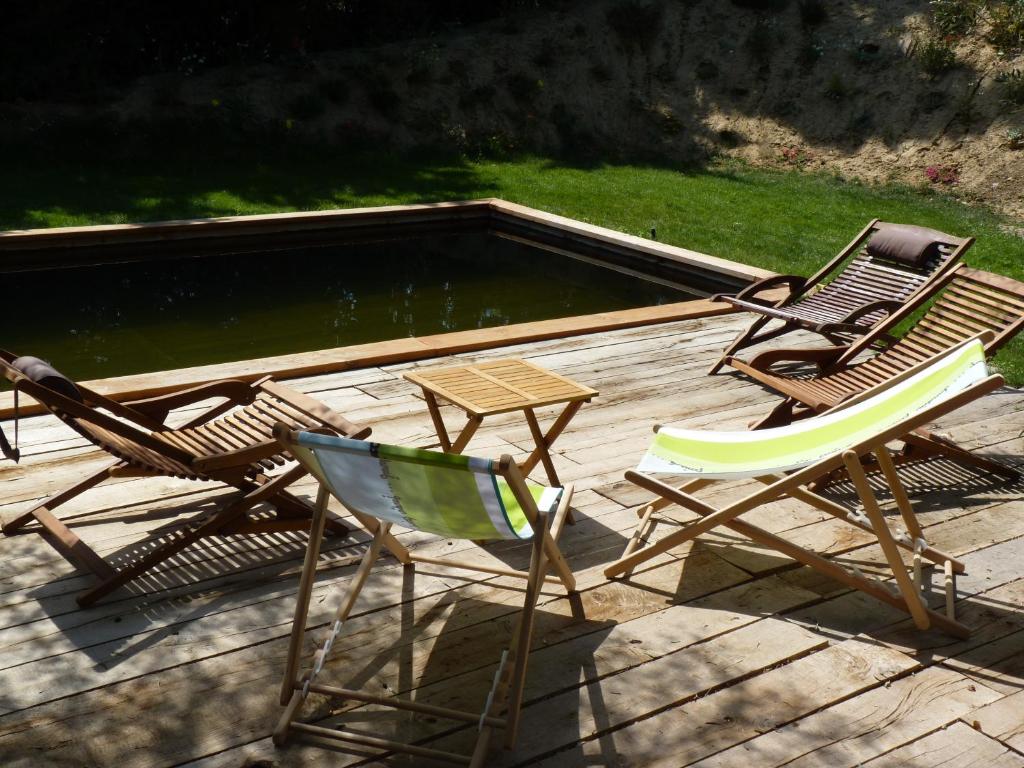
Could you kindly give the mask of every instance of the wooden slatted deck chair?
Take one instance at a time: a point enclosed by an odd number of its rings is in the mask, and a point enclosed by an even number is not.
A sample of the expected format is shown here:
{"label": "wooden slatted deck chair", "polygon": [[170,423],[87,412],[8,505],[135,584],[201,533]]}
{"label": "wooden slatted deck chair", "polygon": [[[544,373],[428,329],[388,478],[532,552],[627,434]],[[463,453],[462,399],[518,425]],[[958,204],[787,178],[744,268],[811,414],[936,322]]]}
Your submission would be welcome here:
{"label": "wooden slatted deck chair", "polygon": [[[908,613],[920,629],[935,627],[961,638],[970,631],[954,619],[953,606],[955,591],[954,574],[964,571],[963,563],[929,546],[900,481],[886,443],[1003,385],[1002,376],[987,373],[983,344],[974,337],[849,400],[843,407],[788,426],[750,432],[716,432],[661,428],[636,471],[626,472],[626,479],[656,494],[658,498],[638,511],[641,520],[622,557],[604,570],[608,578],[624,574],[654,557],[721,525]],[[891,592],[888,584],[841,565],[740,519],[741,514],[787,496],[813,506],[874,535],[895,578],[896,590]],[[804,484],[843,465],[848,472],[864,510],[857,513],[808,490]],[[717,510],[692,494],[719,479],[753,478],[766,486]],[[878,460],[906,529],[893,533],[872,490],[861,462],[870,453]],[[701,517],[648,546],[637,549],[654,513],[676,503]],[[921,596],[921,557],[943,566],[946,574],[946,614],[932,610]],[[658,472],[692,477],[677,488],[651,476]],[[913,554],[912,576],[901,555],[901,548]]]}
{"label": "wooden slatted deck chair", "polygon": [[[820,334],[834,344],[846,342],[864,333],[920,294],[932,282],[954,267],[973,242],[973,238],[960,238],[923,227],[882,222],[876,219],[869,223],[850,244],[812,276],[777,275],[754,283],[733,296],[720,294],[711,297],[711,301],[725,301],[740,309],[761,315],[731,343],[708,371],[709,375],[718,372],[738,350],[802,329]],[[757,295],[784,285],[790,290],[787,296],[773,303]],[[782,321],[776,328],[764,329],[771,321]]]}
{"label": "wooden slatted deck chair", "polygon": [[[536,602],[544,579],[561,581],[567,591],[575,591],[575,580],[556,544],[569,510],[573,487],[547,488],[526,482],[509,455],[497,461],[293,431],[282,424],[274,430],[280,441],[321,483],[302,574],[281,693],[281,704],[285,707],[273,735],[276,744],[283,745],[292,731],[464,765],[484,766],[493,729],[504,729],[504,746],[510,749],[516,738]],[[481,712],[469,712],[324,684],[316,680],[330,649],[352,609],[382,548],[388,549],[404,566],[419,562],[525,579],[524,607]],[[294,721],[310,691],[476,725],[480,729],[472,756],[392,741],[368,734]],[[306,672],[300,672],[303,639],[329,494],[335,496],[374,537],[335,612],[325,637]],[[528,572],[423,556],[411,552],[390,533],[393,525],[440,535],[447,538],[473,540],[532,539],[532,555]],[[545,576],[549,563],[554,567],[558,577]]]}
{"label": "wooden slatted deck chair", "polygon": [[[90,442],[115,457],[115,461],[3,523],[4,534],[39,532],[64,558],[94,574],[99,582],[76,598],[84,607],[143,574],[196,541],[205,536],[308,529],[313,512],[311,506],[285,490],[307,472],[282,451],[272,432],[273,424],[284,420],[296,428],[321,430],[353,437],[367,437],[371,429],[357,426],[309,396],[266,379],[250,384],[233,380],[220,381],[128,403],[119,403],[72,381],[38,358],[19,357],[0,349],[0,372],[15,386],[15,403],[20,392],[30,396]],[[137,558],[118,567],[105,560],[52,513],[56,508],[109,478],[161,476],[219,482],[235,487],[242,493],[202,519],[162,535]],[[178,428],[163,424],[171,410],[213,399],[219,400]],[[248,515],[263,501],[275,509],[275,517]],[[340,520],[331,520],[332,529],[340,534],[349,530]],[[18,460],[17,447],[5,451],[11,459]],[[271,470],[288,465],[280,474],[270,475]]]}
{"label": "wooden slatted deck chair", "polygon": [[[1012,279],[960,265],[937,283],[938,297],[921,319],[905,332],[899,340],[890,340],[889,331],[915,312],[928,297],[924,296],[908,305],[851,345],[813,349],[782,349],[763,352],[747,362],[730,357],[729,365],[782,393],[787,398],[756,424],[756,428],[779,426],[816,413],[823,412],[915,365],[975,334],[990,331],[991,335],[985,345],[986,355],[992,356],[1024,327],[1024,283]],[[1015,469],[972,453],[922,427],[907,436],[896,460],[902,461],[939,455],[1014,479],[1020,475]],[[819,374],[811,377],[774,372],[772,366],[782,362],[817,363]],[[864,359],[864,354],[873,348],[887,345],[877,356]]]}

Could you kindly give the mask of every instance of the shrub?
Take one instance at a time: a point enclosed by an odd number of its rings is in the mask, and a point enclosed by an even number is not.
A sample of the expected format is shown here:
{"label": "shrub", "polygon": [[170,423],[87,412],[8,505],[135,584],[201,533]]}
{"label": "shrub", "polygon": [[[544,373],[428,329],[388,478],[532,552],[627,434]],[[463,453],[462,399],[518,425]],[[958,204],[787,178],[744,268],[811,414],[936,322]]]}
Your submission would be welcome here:
{"label": "shrub", "polygon": [[1017,150],[1018,149],[1024,148],[1024,130],[1016,128],[1007,129],[1006,138],[1007,136],[1007,146],[1011,149]]}
{"label": "shrub", "polygon": [[1020,106],[1024,105],[1024,72],[1018,69],[1015,69],[1010,72],[1003,72],[996,76],[996,81],[1002,84],[1002,101],[1007,104],[1014,106]]}
{"label": "shrub", "polygon": [[799,7],[799,13],[802,25],[805,27],[811,27],[819,25],[825,22],[827,18],[827,12],[823,0],[800,0]]}
{"label": "shrub", "polygon": [[914,54],[917,59],[922,70],[931,77],[935,77],[954,67],[956,63],[955,53],[950,45],[945,41],[935,37],[932,37],[917,41]]}
{"label": "shrub", "polygon": [[989,41],[998,48],[1006,50],[1011,50],[1024,47],[1024,0],[1004,0],[989,5],[988,11],[990,26],[988,37]]}
{"label": "shrub", "polygon": [[925,174],[929,181],[934,184],[953,185],[959,182],[959,170],[957,166],[953,165],[949,166],[929,166],[925,168]]}
{"label": "shrub", "polygon": [[826,98],[835,101],[841,101],[849,95],[849,88],[839,73],[833,73],[826,84],[824,94]]}
{"label": "shrub", "polygon": [[952,36],[963,35],[975,27],[984,4],[983,0],[931,0],[930,4],[931,8],[933,24],[941,36]]}
{"label": "shrub", "polygon": [[801,167],[807,164],[812,158],[812,154],[803,148],[793,146],[782,148],[780,155],[783,162],[790,165]]}

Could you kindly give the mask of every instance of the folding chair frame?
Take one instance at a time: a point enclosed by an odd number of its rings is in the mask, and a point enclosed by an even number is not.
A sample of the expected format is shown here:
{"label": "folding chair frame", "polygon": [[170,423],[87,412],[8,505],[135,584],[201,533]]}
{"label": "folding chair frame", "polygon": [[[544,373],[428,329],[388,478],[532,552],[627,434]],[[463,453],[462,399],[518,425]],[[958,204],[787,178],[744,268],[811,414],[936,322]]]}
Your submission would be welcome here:
{"label": "folding chair frame", "polygon": [[[264,469],[287,460],[275,439],[239,419],[236,433],[205,432],[201,444],[179,437],[184,429],[204,429],[236,407],[250,406],[261,393],[276,398],[282,409],[312,429],[359,439],[370,435],[370,428],[354,424],[307,395],[281,385],[265,377],[251,384],[235,380],[223,380],[123,404],[76,383],[85,400],[82,404],[25,377],[9,366],[14,355],[0,350],[0,375],[7,375],[22,393],[32,397],[99,448],[117,459],[12,517],[1,521],[4,535],[38,532],[67,561],[92,573],[98,581],[75,598],[84,608],[144,574],[198,540],[209,536],[307,530],[313,511],[309,504],[286,490],[307,473],[296,464],[271,477]],[[151,543],[140,557],[118,567],[103,558],[53,513],[55,509],[110,478],[162,476],[219,481],[240,491],[199,519],[179,525]],[[163,422],[172,410],[216,398],[222,399],[176,429],[168,428]],[[247,513],[263,502],[276,510],[273,518],[254,519]],[[101,441],[75,424],[75,420],[106,430],[107,440]],[[336,517],[328,523],[333,532],[346,535],[348,528]],[[269,425],[258,428],[269,433]],[[35,522],[39,527],[25,528]]]}
{"label": "folding chair frame", "polygon": [[[956,637],[969,637],[969,629],[955,620],[951,609],[955,590],[952,574],[964,572],[964,563],[927,545],[886,444],[948,412],[1003,386],[1003,377],[994,374],[974,384],[953,397],[921,411],[842,452],[787,475],[766,475],[755,478],[765,487],[717,510],[692,494],[716,480],[698,477],[676,488],[637,471],[628,471],[625,478],[660,497],[638,510],[640,522],[622,557],[604,570],[608,578],[625,574],[647,561],[722,524],[743,535],[910,614],[920,630],[934,626]],[[894,595],[884,583],[847,568],[738,518],[744,513],[787,495],[875,534],[898,587]],[[866,514],[851,514],[843,507],[808,490],[806,484],[839,468],[847,470]],[[889,484],[907,532],[894,536],[870,487],[862,461],[873,455]],[[675,503],[698,514],[702,517],[645,548],[637,548],[655,512]],[[920,558],[942,564],[946,573],[947,615],[929,609],[920,595]],[[927,361],[900,374],[888,382],[848,400],[843,407],[856,403],[892,386],[917,372],[931,361]],[[908,573],[899,548],[913,552],[913,578]]]}
{"label": "folding chair frame", "polygon": [[[512,748],[517,734],[536,604],[543,581],[560,581],[568,592],[575,591],[575,580],[556,543],[566,520],[574,487],[566,485],[548,530],[548,515],[539,511],[515,462],[508,456],[501,456],[496,472],[505,478],[535,531],[529,570],[524,572],[414,554],[393,537],[390,523],[347,509],[374,536],[332,619],[330,633],[315,655],[314,666],[322,664],[343,623],[347,620],[382,549],[387,549],[404,566],[424,563],[494,575],[508,576],[526,579],[524,606],[508,649],[504,654],[482,712],[469,712],[389,697],[382,697],[347,688],[317,683],[314,670],[300,671],[303,640],[330,492],[321,484],[302,573],[280,697],[284,709],[272,736],[276,745],[285,745],[291,731],[473,767],[483,766],[494,729],[505,729],[504,748]],[[471,756],[388,740],[336,728],[330,728],[294,721],[309,691],[479,725],[480,733]],[[286,447],[295,440],[293,431],[275,428],[275,434]],[[545,576],[549,563],[559,575]]]}
{"label": "folding chair frame", "polygon": [[[742,349],[774,339],[799,329],[819,334],[833,344],[847,343],[850,339],[874,333],[880,323],[888,324],[892,316],[907,304],[920,301],[933,293],[936,283],[957,267],[961,258],[974,242],[974,238],[949,237],[947,245],[952,250],[939,261],[934,272],[915,289],[898,301],[883,297],[884,291],[878,290],[871,294],[864,294],[864,288],[850,293],[849,300],[863,294],[864,304],[850,308],[846,316],[837,321],[819,323],[790,313],[789,308],[808,298],[834,272],[837,279],[849,266],[847,262],[878,228],[883,222],[874,218],[848,245],[808,278],[792,275],[776,275],[753,283],[735,295],[716,294],[710,300],[728,302],[738,309],[761,314],[748,328],[738,334],[708,371],[708,375],[716,374],[724,365],[731,365],[733,354]],[[771,303],[757,296],[760,292],[786,285],[789,292],[784,298]],[[863,317],[880,312],[885,314],[869,325],[862,324]],[[771,329],[761,330],[773,320],[781,321],[782,325]]]}

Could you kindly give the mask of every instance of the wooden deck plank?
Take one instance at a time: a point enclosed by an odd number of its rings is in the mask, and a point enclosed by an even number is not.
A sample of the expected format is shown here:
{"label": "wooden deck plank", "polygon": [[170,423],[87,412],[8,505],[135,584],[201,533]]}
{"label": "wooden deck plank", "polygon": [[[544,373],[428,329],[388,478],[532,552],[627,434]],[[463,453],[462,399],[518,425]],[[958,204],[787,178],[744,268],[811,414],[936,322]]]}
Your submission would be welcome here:
{"label": "wooden deck plank", "polygon": [[1024,754],[1024,708],[1024,689],[996,701],[989,703],[961,717],[964,722],[992,738],[999,741],[1020,753]]}
{"label": "wooden deck plank", "polygon": [[826,765],[835,768],[855,768],[875,756],[888,752],[950,723],[979,706],[997,700],[999,694],[947,669],[932,667],[841,702],[693,764],[693,768],[726,768],[745,764],[768,768],[785,765],[789,768],[807,768]]}
{"label": "wooden deck plank", "polygon": [[1024,756],[1011,750],[1003,744],[976,731],[961,723],[956,723],[948,728],[937,732],[892,752],[864,763],[865,767],[876,768],[1021,768],[1024,764]]}

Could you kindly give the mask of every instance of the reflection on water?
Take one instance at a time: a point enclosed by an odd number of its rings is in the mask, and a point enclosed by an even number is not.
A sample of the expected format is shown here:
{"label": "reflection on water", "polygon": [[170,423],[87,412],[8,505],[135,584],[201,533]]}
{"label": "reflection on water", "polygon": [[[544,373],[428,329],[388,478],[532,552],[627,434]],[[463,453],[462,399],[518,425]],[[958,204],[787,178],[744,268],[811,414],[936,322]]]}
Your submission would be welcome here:
{"label": "reflection on water", "polygon": [[377,341],[659,304],[692,298],[681,292],[557,254],[484,234],[462,234],[402,241],[101,266],[3,275],[8,310],[0,345],[12,351],[44,357],[72,378],[95,378],[221,362]]}

